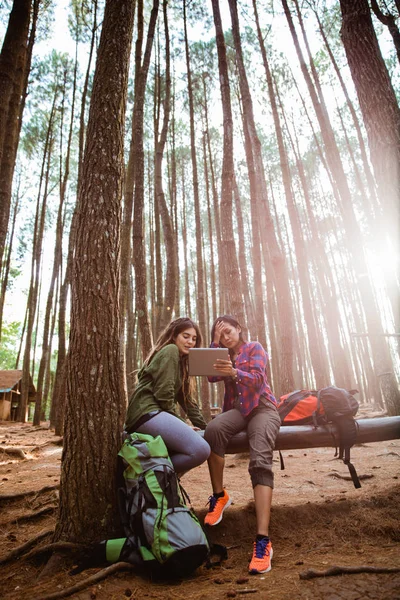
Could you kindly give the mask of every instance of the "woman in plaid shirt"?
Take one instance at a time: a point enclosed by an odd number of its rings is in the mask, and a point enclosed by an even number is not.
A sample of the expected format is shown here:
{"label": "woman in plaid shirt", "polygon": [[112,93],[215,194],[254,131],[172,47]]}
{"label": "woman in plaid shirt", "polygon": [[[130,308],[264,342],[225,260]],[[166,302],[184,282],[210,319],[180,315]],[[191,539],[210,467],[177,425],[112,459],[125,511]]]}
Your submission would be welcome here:
{"label": "woman in plaid shirt", "polygon": [[241,326],[232,316],[224,315],[214,321],[211,333],[212,342],[211,347],[225,347],[229,349],[230,360],[216,360],[215,368],[220,371],[221,376],[208,378],[210,382],[224,381],[225,389],[223,408],[222,413],[217,416],[207,425],[204,436],[212,449],[208,462],[213,492],[209,499],[209,510],[205,518],[205,524],[211,526],[217,525],[222,519],[224,510],[231,504],[231,500],[223,485],[224,456],[230,438],[240,431],[247,430],[250,456],[249,469],[254,494],[257,526],[257,533],[253,548],[253,555],[249,567],[249,572],[254,574],[267,572],[271,569],[272,547],[268,534],[273,485],[272,463],[275,440],[280,428],[280,420],[276,407],[276,401],[267,382],[266,369],[268,355],[259,342],[247,342],[243,339]]}

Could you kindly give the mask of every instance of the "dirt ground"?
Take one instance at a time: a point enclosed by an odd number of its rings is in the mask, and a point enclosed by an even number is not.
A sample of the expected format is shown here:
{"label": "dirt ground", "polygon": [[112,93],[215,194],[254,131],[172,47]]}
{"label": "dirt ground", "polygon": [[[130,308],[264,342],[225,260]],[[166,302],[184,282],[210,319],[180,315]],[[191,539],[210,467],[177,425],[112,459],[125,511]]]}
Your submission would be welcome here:
{"label": "dirt ground", "polygon": [[[362,489],[356,490],[348,479],[348,468],[334,457],[334,449],[329,448],[283,452],[286,469],[281,471],[277,452],[275,459],[275,486],[270,533],[273,542],[274,554],[271,573],[250,577],[247,571],[255,528],[254,508],[246,455],[229,455],[226,461],[226,486],[233,500],[221,523],[210,531],[210,540],[228,546],[228,558],[221,566],[208,570],[202,566],[191,578],[175,583],[150,582],[135,569],[119,572],[67,597],[77,600],[165,599],[170,600],[217,600],[231,597],[276,600],[387,600],[400,598],[400,524],[399,493],[400,439],[353,447],[352,460],[362,481]],[[45,425],[38,429],[31,425],[0,422],[0,598],[7,600],[42,600],[65,596],[62,592],[96,573],[101,569],[90,569],[75,576],[70,575],[68,566],[52,577],[38,579],[43,567],[43,556],[30,559],[19,557],[5,562],[1,560],[18,547],[42,533],[44,537],[37,546],[50,543],[51,535],[44,535],[55,527],[62,443]],[[207,466],[203,465],[184,476],[182,482],[199,517],[203,519],[210,490]],[[399,572],[376,573],[369,572],[303,579],[299,576],[309,569],[324,571],[334,566],[397,568]],[[6,496],[29,492],[33,494],[10,498]]]}

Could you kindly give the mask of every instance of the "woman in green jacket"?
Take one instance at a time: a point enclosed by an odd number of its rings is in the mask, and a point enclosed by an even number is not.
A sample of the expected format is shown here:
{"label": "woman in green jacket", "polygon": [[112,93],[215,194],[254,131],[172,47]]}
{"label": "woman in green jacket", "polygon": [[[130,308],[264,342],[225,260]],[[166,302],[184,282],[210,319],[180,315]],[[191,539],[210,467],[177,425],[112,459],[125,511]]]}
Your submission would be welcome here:
{"label": "woman in green jacket", "polygon": [[129,402],[125,427],[128,433],[137,432],[162,437],[167,447],[176,472],[180,474],[199,465],[208,459],[210,448],[208,443],[178,415],[177,410],[179,404],[196,429],[205,429],[206,423],[196,403],[192,398],[193,379],[188,375],[188,349],[201,346],[201,335],[197,324],[187,318],[180,318],[171,322],[161,334],[138,374],[138,382]]}

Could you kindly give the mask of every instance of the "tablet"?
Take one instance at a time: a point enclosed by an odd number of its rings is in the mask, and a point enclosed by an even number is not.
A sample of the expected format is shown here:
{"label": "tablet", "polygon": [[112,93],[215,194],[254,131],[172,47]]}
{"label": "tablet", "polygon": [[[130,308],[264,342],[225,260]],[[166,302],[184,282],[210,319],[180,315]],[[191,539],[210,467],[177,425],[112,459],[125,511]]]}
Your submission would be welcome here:
{"label": "tablet", "polygon": [[191,348],[189,351],[189,375],[196,376],[221,376],[221,373],[215,370],[213,366],[217,359],[229,360],[229,352],[227,348]]}

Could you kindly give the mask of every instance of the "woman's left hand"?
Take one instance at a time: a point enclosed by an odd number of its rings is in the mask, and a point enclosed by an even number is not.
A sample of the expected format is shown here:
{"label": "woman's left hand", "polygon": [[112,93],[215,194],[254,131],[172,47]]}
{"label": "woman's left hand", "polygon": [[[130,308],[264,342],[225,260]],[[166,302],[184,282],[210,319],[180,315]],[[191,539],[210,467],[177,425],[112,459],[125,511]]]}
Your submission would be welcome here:
{"label": "woman's left hand", "polygon": [[234,379],[237,375],[237,371],[233,366],[232,362],[229,360],[220,359],[216,359],[216,361],[213,366],[216,370],[220,372],[221,376],[233,377]]}

